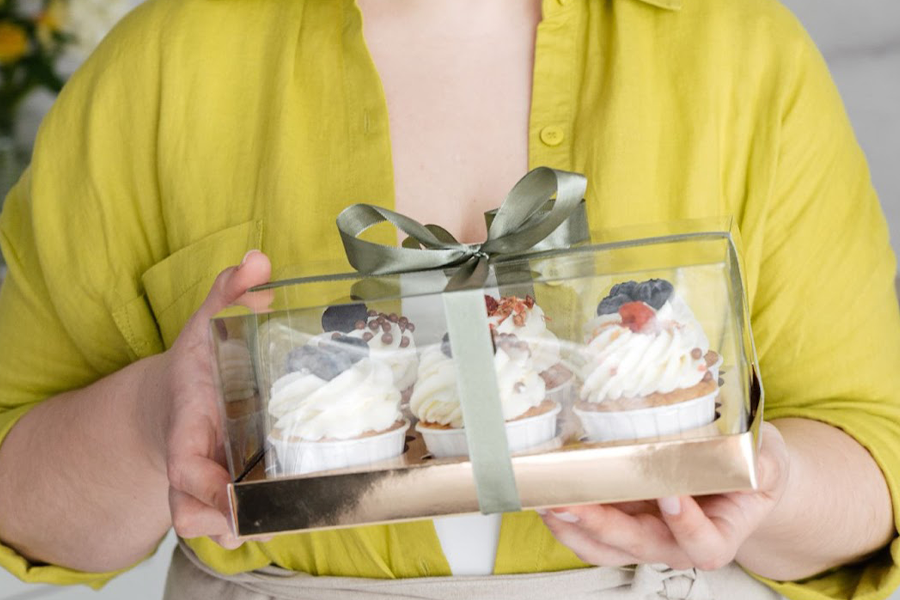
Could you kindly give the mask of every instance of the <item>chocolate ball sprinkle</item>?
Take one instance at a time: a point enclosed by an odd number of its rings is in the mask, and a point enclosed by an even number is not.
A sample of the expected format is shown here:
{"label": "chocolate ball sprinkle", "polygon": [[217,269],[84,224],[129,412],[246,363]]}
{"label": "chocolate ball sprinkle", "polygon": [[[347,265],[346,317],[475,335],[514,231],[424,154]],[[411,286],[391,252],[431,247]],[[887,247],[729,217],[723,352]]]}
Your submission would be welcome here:
{"label": "chocolate ball sprinkle", "polygon": [[393,340],[393,336],[389,333],[384,333],[381,338],[382,342],[385,344],[392,344]]}
{"label": "chocolate ball sprinkle", "polygon": [[386,333],[391,331],[391,324],[388,322],[383,322],[381,328],[382,326],[382,331]]}
{"label": "chocolate ball sprinkle", "polygon": [[374,334],[370,332],[367,332],[363,334],[362,339],[367,342],[374,338]]}
{"label": "chocolate ball sprinkle", "polygon": [[370,317],[376,317],[378,314],[378,312],[373,309],[367,312],[367,316]]}
{"label": "chocolate ball sprinkle", "polygon": [[364,329],[366,326],[366,322],[362,320],[360,320],[355,323],[355,329],[360,330]]}
{"label": "chocolate ball sprinkle", "polygon": [[377,331],[379,327],[379,323],[378,322],[373,320],[368,323],[368,328],[373,331]]}
{"label": "chocolate ball sprinkle", "polygon": [[392,313],[388,316],[388,320],[393,323],[397,323],[399,320],[398,314]]}
{"label": "chocolate ball sprinkle", "polygon": [[408,331],[413,332],[415,331],[415,325],[411,322],[409,322],[407,328]]}
{"label": "chocolate ball sprinkle", "polygon": [[691,357],[696,360],[700,359],[702,356],[702,350],[699,348],[694,348],[691,352]]}
{"label": "chocolate ball sprinkle", "polygon": [[399,345],[400,348],[405,348],[409,346],[410,344],[410,338],[403,336],[402,335]]}

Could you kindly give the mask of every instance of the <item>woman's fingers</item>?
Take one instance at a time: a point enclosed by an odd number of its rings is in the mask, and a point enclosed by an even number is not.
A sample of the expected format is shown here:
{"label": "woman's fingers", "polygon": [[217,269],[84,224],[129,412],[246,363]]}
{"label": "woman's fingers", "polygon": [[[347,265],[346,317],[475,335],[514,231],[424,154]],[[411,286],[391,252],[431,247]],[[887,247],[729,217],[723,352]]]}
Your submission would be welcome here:
{"label": "woman's fingers", "polygon": [[170,486],[176,490],[192,496],[199,501],[223,514],[227,513],[229,505],[227,495],[227,486],[230,482],[229,474],[223,467],[211,459],[194,455],[176,455],[169,458],[168,466],[168,475]]}
{"label": "woman's fingers", "polygon": [[248,289],[268,282],[271,275],[271,262],[265,254],[257,250],[252,250],[245,255],[240,265],[226,269],[218,275],[209,293],[203,303],[186,324],[179,338],[184,340],[190,346],[207,343],[209,320],[218,313],[245,296]]}
{"label": "woman's fingers", "polygon": [[169,500],[172,517],[173,527],[179,536],[187,539],[204,536],[219,536],[230,535],[230,528],[227,519],[223,513],[201,502],[192,496],[176,489],[170,487]]}
{"label": "woman's fingers", "polygon": [[545,524],[559,541],[570,549],[583,561],[590,564],[614,567],[635,564],[641,561],[621,550],[597,541],[581,527],[571,521],[571,513],[546,511],[541,515]]}
{"label": "woman's fingers", "polygon": [[570,507],[563,509],[567,515],[577,518],[576,524],[596,541],[619,549],[632,556],[641,558],[645,562],[666,562],[662,559],[673,559],[678,552],[677,544],[665,524],[658,518],[650,514],[640,513],[630,515],[610,505],[584,505]]}
{"label": "woman's fingers", "polygon": [[721,568],[731,562],[749,532],[745,532],[726,515],[720,515],[713,520],[708,517],[694,499],[688,496],[664,498],[659,500],[659,504],[661,515],[678,545],[687,556],[695,567],[704,570],[713,570]]}
{"label": "woman's fingers", "polygon": [[596,544],[614,549],[622,554],[632,558],[633,562],[624,564],[647,563],[664,563],[673,568],[687,568],[690,564],[690,560],[682,550],[664,522],[656,515],[649,512],[630,514],[613,505],[581,505],[556,510],[555,516],[562,519],[580,531]]}

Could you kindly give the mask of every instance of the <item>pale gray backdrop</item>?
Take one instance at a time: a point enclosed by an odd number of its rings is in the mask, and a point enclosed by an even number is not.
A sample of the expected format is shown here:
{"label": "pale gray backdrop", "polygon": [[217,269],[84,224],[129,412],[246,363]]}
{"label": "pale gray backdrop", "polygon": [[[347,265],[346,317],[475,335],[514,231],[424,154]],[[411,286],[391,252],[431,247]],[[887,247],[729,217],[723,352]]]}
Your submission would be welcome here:
{"label": "pale gray backdrop", "polygon": [[[798,15],[820,47],[831,68],[870,164],[874,183],[879,193],[890,225],[894,247],[900,249],[900,0],[782,0]],[[0,600],[52,599],[57,600],[160,600],[169,555],[174,544],[171,534],[163,543],[156,556],[131,572],[115,580],[99,593],[83,588],[55,588],[44,586],[25,586],[0,569]],[[44,108],[38,103],[32,113],[32,124],[25,124],[24,130],[34,129]],[[900,593],[895,593],[891,600],[900,600]]]}

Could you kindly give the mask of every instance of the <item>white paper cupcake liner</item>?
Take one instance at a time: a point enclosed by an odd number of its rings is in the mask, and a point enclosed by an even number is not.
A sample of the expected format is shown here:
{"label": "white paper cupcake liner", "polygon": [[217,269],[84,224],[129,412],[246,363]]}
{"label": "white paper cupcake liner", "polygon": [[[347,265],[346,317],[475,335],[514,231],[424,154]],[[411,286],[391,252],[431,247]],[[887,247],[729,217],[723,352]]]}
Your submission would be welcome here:
{"label": "white paper cupcake liner", "polygon": [[403,453],[406,433],[410,425],[409,421],[404,419],[403,425],[380,434],[346,440],[326,441],[289,441],[269,435],[268,440],[274,450],[274,457],[267,456],[267,475],[274,476],[299,475],[320,471],[347,468],[374,463],[396,457]]}
{"label": "white paper cupcake liner", "polygon": [[574,400],[575,396],[574,376],[568,380],[560,384],[546,390],[546,398],[564,406],[569,404]]}
{"label": "white paper cupcake liner", "polygon": [[[556,421],[562,406],[557,403],[551,411],[535,416],[506,422],[506,430],[508,446],[511,455],[545,443],[552,439],[556,436]],[[460,457],[469,456],[465,429],[436,429],[422,426],[420,422],[415,429],[422,435],[428,451],[436,458]]]}
{"label": "white paper cupcake liner", "polygon": [[686,401],[664,406],[624,411],[586,411],[575,408],[574,412],[579,417],[588,441],[608,441],[633,440],[674,434],[709,424],[715,419],[715,406],[718,390],[713,393]]}

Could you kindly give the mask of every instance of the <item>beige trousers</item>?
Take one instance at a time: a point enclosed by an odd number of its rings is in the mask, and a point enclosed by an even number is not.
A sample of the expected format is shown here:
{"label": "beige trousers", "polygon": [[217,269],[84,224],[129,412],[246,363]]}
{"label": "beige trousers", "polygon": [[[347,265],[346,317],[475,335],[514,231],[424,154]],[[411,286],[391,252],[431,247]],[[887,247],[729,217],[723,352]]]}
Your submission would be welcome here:
{"label": "beige trousers", "polygon": [[660,565],[644,565],[626,568],[599,567],[548,573],[462,577],[435,577],[389,580],[337,577],[317,577],[273,567],[234,576],[222,576],[206,566],[181,542],[175,550],[165,589],[164,600],[387,600],[399,598],[423,600],[540,600],[548,599],[585,600],[716,600],[733,598],[743,600],[785,600],[781,596],[753,579],[734,564],[713,572],[690,570],[676,571]]}

